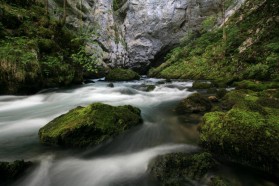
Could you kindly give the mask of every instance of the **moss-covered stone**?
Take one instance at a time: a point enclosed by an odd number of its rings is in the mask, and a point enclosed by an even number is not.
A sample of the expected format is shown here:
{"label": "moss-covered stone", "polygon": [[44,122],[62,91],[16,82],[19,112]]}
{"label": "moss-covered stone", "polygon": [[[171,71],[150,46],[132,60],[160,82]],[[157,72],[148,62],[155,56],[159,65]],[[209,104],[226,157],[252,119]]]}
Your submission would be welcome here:
{"label": "moss-covered stone", "polygon": [[210,102],[207,98],[202,96],[202,95],[198,93],[194,93],[180,102],[177,106],[175,110],[176,112],[180,114],[191,113],[195,113],[209,111],[211,108],[212,107]]}
{"label": "moss-covered stone", "polygon": [[100,103],[95,103],[85,107],[78,107],[72,110],[67,113],[56,118],[43,127],[39,131],[39,135],[41,143],[48,145],[57,145],[69,147],[85,147],[91,145],[96,145],[101,143],[106,140],[119,134],[128,129],[141,123],[142,122],[141,115],[141,111],[137,108],[128,105],[115,107],[108,105]]}
{"label": "moss-covered stone", "polygon": [[22,160],[16,160],[18,161],[10,162],[0,162],[0,185],[5,185],[14,181],[23,175],[26,170],[32,166],[32,162],[26,162]]}
{"label": "moss-covered stone", "polygon": [[[255,92],[248,90],[236,90],[228,93],[223,100],[223,106],[226,105],[227,112],[213,112],[205,114],[201,128],[200,142],[203,147],[219,156],[231,161],[256,168],[270,173],[279,176],[279,110],[277,106],[271,103],[279,100],[275,96],[277,91],[259,92]],[[265,102],[266,95],[269,95],[269,100]]]}
{"label": "moss-covered stone", "polygon": [[165,155],[160,156],[154,159],[150,164],[148,169],[152,176],[153,176],[159,181],[161,185],[183,185],[191,180],[201,180],[205,174],[216,166],[216,163],[211,154],[205,152],[201,153],[193,154],[180,153],[176,153]]}
{"label": "moss-covered stone", "polygon": [[139,74],[133,71],[134,70],[127,69],[123,69],[118,68],[110,70],[108,74],[107,74],[105,78],[107,82],[108,81],[126,81],[135,80],[139,80],[140,78]]}
{"label": "moss-covered stone", "polygon": [[268,89],[272,89],[279,88],[279,82],[265,82],[249,80],[244,80],[240,82],[236,82],[235,81],[234,86],[236,86],[236,89],[247,89],[255,91],[262,91]]}

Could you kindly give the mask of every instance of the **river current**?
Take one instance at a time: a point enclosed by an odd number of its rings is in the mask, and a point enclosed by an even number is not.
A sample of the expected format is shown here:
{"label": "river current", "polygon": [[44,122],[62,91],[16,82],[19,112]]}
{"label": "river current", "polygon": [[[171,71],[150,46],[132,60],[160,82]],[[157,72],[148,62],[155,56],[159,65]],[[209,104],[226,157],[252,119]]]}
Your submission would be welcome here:
{"label": "river current", "polygon": [[[152,181],[147,178],[146,171],[150,160],[158,155],[178,151],[196,151],[197,134],[195,125],[183,126],[173,111],[177,102],[191,93],[186,89],[191,87],[192,82],[175,82],[171,84],[157,84],[155,90],[150,92],[141,91],[140,87],[142,83],[151,84],[156,84],[160,79],[145,79],[140,81],[128,82],[114,83],[114,88],[107,87],[108,83],[100,80],[95,83],[64,89],[55,89],[45,90],[31,96],[0,96],[0,161],[12,161],[18,159],[23,159],[38,162],[37,167],[28,175],[17,184],[19,185],[34,186],[62,185],[69,186],[78,186],[123,185],[139,185],[150,184]],[[116,106],[129,104],[137,107],[141,109],[144,122],[141,126],[135,128],[114,139],[107,142],[97,147],[80,151],[71,151],[66,149],[62,150],[57,148],[43,146],[39,143],[38,134],[39,129],[53,119],[58,116],[77,106],[85,106],[95,102],[100,102]]]}
{"label": "river current", "polygon": [[[192,81],[186,82],[174,81],[171,83],[159,84],[160,79],[149,79],[130,82],[114,83],[114,88],[108,87],[108,83],[100,79],[93,83],[62,89],[52,89],[44,90],[34,95],[28,96],[0,96],[0,161],[12,161],[20,159],[37,162],[36,167],[15,184],[18,186],[98,186],[155,185],[159,184],[149,176],[147,171],[149,162],[158,155],[166,154],[172,152],[191,152],[200,150],[197,145],[198,139],[197,122],[195,115],[186,117],[175,115],[174,109],[178,102],[192,93],[189,89],[192,85]],[[107,142],[96,147],[83,150],[72,150],[53,147],[47,147],[40,144],[38,137],[38,130],[43,126],[56,117],[78,106],[84,106],[96,102],[100,102],[116,106],[121,105],[130,105],[135,106],[141,109],[144,123]],[[141,91],[141,84],[149,84],[156,85],[156,88],[150,92]]]}

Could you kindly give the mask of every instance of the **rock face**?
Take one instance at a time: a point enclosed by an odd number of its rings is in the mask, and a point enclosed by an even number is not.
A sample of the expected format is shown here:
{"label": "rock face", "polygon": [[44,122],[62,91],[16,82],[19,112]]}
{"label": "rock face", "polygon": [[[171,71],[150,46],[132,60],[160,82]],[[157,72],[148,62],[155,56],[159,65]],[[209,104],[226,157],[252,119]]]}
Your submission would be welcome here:
{"label": "rock face", "polygon": [[[100,0],[96,1],[88,0],[83,0],[81,5],[77,0],[67,0],[68,4],[72,8],[71,14],[67,17],[67,22],[75,27],[80,27],[79,17],[82,16],[83,24],[88,27],[92,26],[97,31],[97,35],[92,36],[88,44],[88,50],[98,54],[99,57],[108,65],[114,67],[130,67],[136,69],[143,69],[152,63],[157,61],[165,53],[179,43],[182,38],[190,31],[199,31],[201,23],[206,17],[214,14],[218,11],[217,0],[144,0]],[[235,0],[234,6],[229,8],[228,15],[232,14],[232,8],[237,7],[244,0]],[[53,7],[58,6],[54,1],[51,3]],[[92,44],[96,42],[98,45]]]}
{"label": "rock face", "polygon": [[141,123],[142,122],[141,115],[141,111],[137,108],[133,107],[129,105],[116,107],[100,103],[96,103],[85,107],[78,107],[72,110],[67,113],[56,118],[45,126],[39,130],[39,135],[41,143],[48,145],[56,145],[70,147],[85,147],[91,145],[96,145],[110,138],[115,136],[128,129]]}

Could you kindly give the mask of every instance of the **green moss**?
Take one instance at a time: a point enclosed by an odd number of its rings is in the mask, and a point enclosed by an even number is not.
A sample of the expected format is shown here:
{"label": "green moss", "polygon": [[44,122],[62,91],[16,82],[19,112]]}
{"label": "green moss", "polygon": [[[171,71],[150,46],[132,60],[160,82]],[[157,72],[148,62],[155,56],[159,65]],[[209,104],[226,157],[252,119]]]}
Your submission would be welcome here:
{"label": "green moss", "polygon": [[[224,98],[222,104],[225,105],[231,104],[228,112],[213,112],[205,114],[201,128],[201,136],[200,134],[201,145],[212,152],[217,154],[217,155],[232,161],[245,165],[257,168],[278,176],[279,174],[279,142],[278,144],[279,136],[279,111],[278,106],[271,103],[279,100],[272,96],[276,95],[276,91],[260,92],[256,92],[244,90],[237,90],[228,93]],[[263,101],[266,95],[270,96],[268,101]]]}
{"label": "green moss", "polygon": [[59,117],[55,119],[39,130],[39,135],[40,139],[43,144],[49,144],[65,146],[84,147],[90,145],[95,145],[100,143],[132,127],[141,123],[140,110],[134,107],[128,105],[124,106],[115,107],[108,105],[99,103],[95,103],[86,107],[78,107]]}
{"label": "green moss", "polygon": [[108,81],[124,81],[135,80],[139,80],[140,78],[139,74],[138,74],[135,72],[129,69],[123,69],[118,68],[110,70],[108,74],[106,75],[105,79]]}
{"label": "green moss", "polygon": [[213,159],[211,154],[204,152],[205,153],[190,154],[180,153],[176,153],[160,156],[154,159],[149,166],[149,172],[159,181],[161,185],[183,185],[189,181],[189,179],[196,180],[201,180],[206,173],[210,170],[216,166],[216,162]]}
{"label": "green moss", "polygon": [[18,161],[10,162],[0,162],[0,184],[6,185],[7,184],[15,181],[24,174],[25,171],[30,167],[31,167],[32,163],[30,162],[26,162],[22,160],[16,160]]}
{"label": "green moss", "polygon": [[248,89],[256,91],[262,91],[268,89],[272,89],[279,88],[279,83],[277,82],[266,82],[256,81],[248,80],[244,80],[240,82],[235,82],[234,85],[238,89]]}

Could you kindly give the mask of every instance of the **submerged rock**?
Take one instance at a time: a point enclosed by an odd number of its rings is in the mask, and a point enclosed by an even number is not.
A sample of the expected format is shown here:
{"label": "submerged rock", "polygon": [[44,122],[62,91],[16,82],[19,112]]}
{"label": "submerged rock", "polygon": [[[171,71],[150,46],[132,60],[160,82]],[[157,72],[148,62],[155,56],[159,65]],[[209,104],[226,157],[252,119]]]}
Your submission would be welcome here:
{"label": "submerged rock", "polygon": [[[271,91],[255,92],[247,90],[237,90],[227,93],[223,100],[223,105],[225,105],[228,110],[227,112],[213,112],[205,114],[200,130],[200,140],[201,146],[223,158],[230,161],[262,170],[274,175],[279,176],[279,108],[274,106],[272,103],[279,100],[276,96],[278,91]],[[265,100],[267,96],[270,100],[266,102],[261,100]]]}
{"label": "submerged rock", "polygon": [[46,125],[39,130],[39,135],[41,143],[48,145],[56,145],[70,147],[85,147],[91,145],[96,145],[101,143],[106,140],[119,134],[130,128],[139,124],[142,122],[141,111],[137,108],[133,107],[129,105],[121,106],[116,107],[100,103],[95,103],[85,107],[78,107],[72,110],[67,113],[56,118]]}
{"label": "submerged rock", "polygon": [[200,81],[195,81],[192,86],[192,88],[197,89],[208,89],[214,87],[212,83],[208,82]]}
{"label": "submerged rock", "polygon": [[135,80],[139,80],[140,78],[139,74],[129,69],[124,69],[116,68],[118,69],[113,69],[108,73],[106,77],[105,76],[106,81],[124,81]]}
{"label": "submerged rock", "polygon": [[114,88],[114,84],[113,83],[109,83],[107,86],[107,87]]}
{"label": "submerged rock", "polygon": [[22,160],[16,160],[18,161],[10,162],[0,162],[0,185],[5,185],[14,181],[23,175],[26,170],[32,166],[32,162],[26,162]]}
{"label": "submerged rock", "polygon": [[211,154],[204,152],[202,153],[192,154],[180,153],[176,153],[165,155],[160,156],[154,159],[149,166],[149,172],[159,181],[161,185],[184,185],[192,180],[201,180],[206,173],[217,165]]}
{"label": "submerged rock", "polygon": [[212,107],[210,101],[206,98],[202,96],[202,95],[198,93],[194,93],[185,99],[180,102],[176,108],[175,111],[180,114],[191,113],[195,113],[209,111],[211,108]]}
{"label": "submerged rock", "polygon": [[142,84],[140,85],[136,85],[132,87],[134,88],[141,91],[149,92],[153,91],[156,87],[155,85],[150,85]]}

